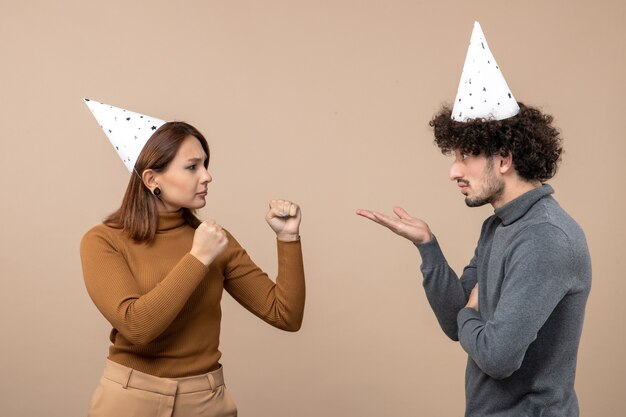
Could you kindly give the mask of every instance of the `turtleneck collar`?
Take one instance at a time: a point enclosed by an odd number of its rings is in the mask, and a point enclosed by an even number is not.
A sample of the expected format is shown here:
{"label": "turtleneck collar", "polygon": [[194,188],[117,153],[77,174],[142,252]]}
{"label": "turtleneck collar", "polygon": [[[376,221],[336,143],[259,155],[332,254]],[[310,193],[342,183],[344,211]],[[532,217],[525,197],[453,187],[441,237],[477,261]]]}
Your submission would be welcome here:
{"label": "turtleneck collar", "polygon": [[547,184],[543,184],[543,185],[525,193],[495,210],[495,215],[501,219],[504,226],[508,225],[514,222],[526,214],[527,211],[538,201],[554,192],[553,188]]}
{"label": "turtleneck collar", "polygon": [[183,210],[181,209],[174,212],[160,212],[158,216],[158,220],[157,231],[161,232],[173,229],[179,227],[185,223],[183,216]]}

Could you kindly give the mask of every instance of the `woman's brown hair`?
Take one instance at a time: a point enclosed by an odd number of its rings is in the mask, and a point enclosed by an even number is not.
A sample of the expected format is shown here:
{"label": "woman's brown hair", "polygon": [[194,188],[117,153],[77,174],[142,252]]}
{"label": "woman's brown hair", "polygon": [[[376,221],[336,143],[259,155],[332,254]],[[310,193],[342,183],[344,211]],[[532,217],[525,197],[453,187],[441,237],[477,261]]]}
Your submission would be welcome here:
{"label": "woman's brown hair", "polygon": [[[207,156],[204,164],[207,169],[210,155],[207,142],[203,135],[192,126],[184,122],[168,122],[161,126],[149,139],[139,155],[134,167],[134,172],[131,176],[120,208],[106,218],[103,223],[109,226],[122,229],[136,242],[151,242],[155,235],[158,223],[158,213],[156,197],[144,184],[140,175],[147,169],[162,173],[174,158],[184,140],[189,136],[193,136],[199,141]],[[195,216],[195,212],[187,208],[181,208],[184,221],[192,227],[197,228],[201,221]]]}

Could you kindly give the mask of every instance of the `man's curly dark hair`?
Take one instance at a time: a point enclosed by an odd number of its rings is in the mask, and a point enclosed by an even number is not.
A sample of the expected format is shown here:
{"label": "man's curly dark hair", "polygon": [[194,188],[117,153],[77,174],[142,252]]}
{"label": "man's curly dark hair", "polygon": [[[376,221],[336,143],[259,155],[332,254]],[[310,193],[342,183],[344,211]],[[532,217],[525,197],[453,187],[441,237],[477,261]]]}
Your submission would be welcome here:
{"label": "man's curly dark hair", "polygon": [[505,156],[512,154],[514,166],[519,176],[528,181],[537,180],[543,182],[551,178],[556,174],[563,150],[560,132],[552,125],[553,117],[545,114],[537,109],[518,102],[521,111],[515,116],[501,120],[472,119],[466,122],[455,121],[451,119],[451,108],[445,105],[430,121],[429,125],[434,128],[435,142],[443,154],[449,154],[457,150],[466,154],[491,156],[498,154]]}

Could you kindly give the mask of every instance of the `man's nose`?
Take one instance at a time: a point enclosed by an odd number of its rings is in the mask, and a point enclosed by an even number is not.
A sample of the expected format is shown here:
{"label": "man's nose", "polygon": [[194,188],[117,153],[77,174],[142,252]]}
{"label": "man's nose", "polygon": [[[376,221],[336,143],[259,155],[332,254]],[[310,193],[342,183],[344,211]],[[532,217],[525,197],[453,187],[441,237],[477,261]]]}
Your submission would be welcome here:
{"label": "man's nose", "polygon": [[456,180],[463,177],[463,174],[461,164],[456,161],[452,163],[452,164],[449,171],[449,176],[450,180]]}

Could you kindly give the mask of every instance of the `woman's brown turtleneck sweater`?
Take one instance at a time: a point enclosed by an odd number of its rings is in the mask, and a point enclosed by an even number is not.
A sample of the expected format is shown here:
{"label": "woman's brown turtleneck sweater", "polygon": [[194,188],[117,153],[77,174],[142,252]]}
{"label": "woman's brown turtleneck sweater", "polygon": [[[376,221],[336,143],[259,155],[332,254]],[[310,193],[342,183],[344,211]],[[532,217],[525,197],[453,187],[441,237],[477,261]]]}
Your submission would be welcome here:
{"label": "woman's brown turtleneck sweater", "polygon": [[217,368],[221,354],[218,349],[221,313],[220,302],[223,288],[247,309],[271,325],[287,331],[298,331],[302,322],[305,297],[304,272],[300,241],[290,242],[278,241],[278,275],[275,283],[254,263],[232,235],[227,232],[229,243],[225,251],[207,267],[190,253],[195,229],[184,223],[181,212],[160,214],[157,234],[151,243],[135,243],[121,230],[100,224],[86,233],[81,242],[81,258],[87,291],[97,307],[113,327],[110,337],[109,359],[125,366],[159,377],[182,377],[202,374]]}

